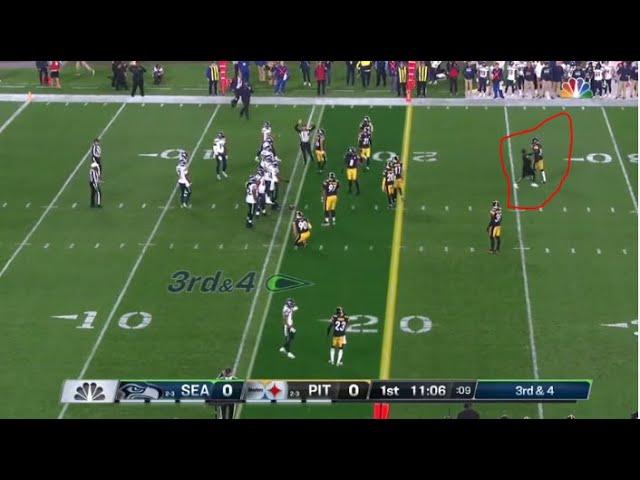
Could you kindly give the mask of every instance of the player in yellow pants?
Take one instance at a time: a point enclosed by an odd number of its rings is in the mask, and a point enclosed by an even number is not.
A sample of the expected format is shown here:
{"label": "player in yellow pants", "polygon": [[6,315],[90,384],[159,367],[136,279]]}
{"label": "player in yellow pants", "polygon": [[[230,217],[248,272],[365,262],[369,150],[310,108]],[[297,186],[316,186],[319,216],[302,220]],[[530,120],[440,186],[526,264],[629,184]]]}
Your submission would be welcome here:
{"label": "player in yellow pants", "polygon": [[338,198],[339,183],[334,172],[330,172],[328,178],[323,183],[322,201],[324,206],[324,219],[323,226],[327,226],[331,224],[336,225],[335,211]]}
{"label": "player in yellow pants", "polygon": [[292,228],[293,235],[295,239],[293,244],[296,246],[301,246],[305,247],[307,243],[310,238],[312,226],[308,220],[306,219],[301,211],[296,211],[295,217]]}

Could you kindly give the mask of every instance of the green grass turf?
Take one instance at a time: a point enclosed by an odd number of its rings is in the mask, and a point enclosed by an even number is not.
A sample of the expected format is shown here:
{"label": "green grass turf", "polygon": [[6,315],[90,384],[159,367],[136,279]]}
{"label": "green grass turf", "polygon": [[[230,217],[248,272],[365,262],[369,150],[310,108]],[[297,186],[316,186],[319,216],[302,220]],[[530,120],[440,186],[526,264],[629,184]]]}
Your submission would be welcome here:
{"label": "green grass turf", "polygon": [[[360,196],[348,195],[346,176],[342,171],[343,158],[347,146],[355,144],[359,124],[364,115],[369,115],[374,125],[373,150],[399,150],[404,122],[404,108],[377,108],[329,109],[324,111],[323,127],[327,133],[328,160],[325,174],[318,174],[314,165],[310,168],[306,178],[300,203],[314,227],[310,244],[306,249],[296,250],[288,245],[280,272],[314,282],[314,286],[297,291],[274,294],[251,378],[378,378],[379,359],[386,299],[387,279],[394,212],[386,210],[386,199],[380,188],[383,162],[372,161],[371,171],[360,169],[359,176],[362,192]],[[320,320],[329,318],[339,304],[348,315],[370,315],[380,320],[376,325],[362,328],[377,329],[377,333],[350,333],[342,367],[328,365],[330,341],[326,334],[328,323]],[[243,409],[243,418],[276,417],[282,418],[353,417],[366,418],[371,416],[371,405],[335,405],[330,409],[313,406],[280,406],[276,409],[250,405]],[[297,313],[298,332],[292,350],[297,356],[295,360],[289,360],[277,351],[282,344],[281,311],[284,301],[290,295],[301,308]],[[335,227],[322,227],[323,212],[320,200],[321,183],[329,171],[335,171],[341,183]]]}
{"label": "green grass turf", "polygon": [[[127,105],[104,136],[104,210],[88,209],[87,165],[83,165],[0,282],[0,315],[3,331],[0,347],[0,383],[6,394],[0,410],[1,417],[57,417],[62,380],[78,376],[146,241],[175,183],[175,160],[138,156],[178,148],[193,149],[214,110],[210,106]],[[393,378],[529,378],[533,376],[519,251],[515,213],[505,210],[503,252],[498,258],[485,254],[488,203],[496,197],[505,203],[504,184],[497,155],[498,138],[506,132],[503,108],[415,108],[410,152],[437,152],[436,162],[410,161],[400,269],[398,306],[391,363]],[[244,229],[244,180],[253,168],[262,121],[272,121],[284,176],[289,179],[299,146],[292,123],[311,114],[311,107],[254,107],[251,121],[237,119],[238,111],[221,106],[190,168],[194,183],[193,210],[169,209],[111,321],[87,371],[86,378],[211,378],[234,360],[255,291],[220,293],[168,293],[171,273],[183,269],[201,277],[219,270],[237,282],[246,272],[261,270],[277,216],[259,220],[254,231]],[[633,206],[600,109],[568,109],[576,124],[574,158],[597,152],[611,154],[611,164],[574,163],[566,186],[544,211],[521,213],[539,369],[541,378],[593,378],[592,400],[576,405],[545,406],[546,419],[565,416],[626,418],[635,407],[637,387],[637,327],[624,329],[600,326],[637,319],[637,216],[629,214]],[[341,165],[345,148],[354,143],[358,123],[366,113],[374,121],[374,152],[400,152],[405,108],[325,108],[321,122],[328,135],[329,170],[336,170],[342,185],[336,228],[321,228],[320,176],[312,165],[306,175],[299,204],[315,226],[309,248],[295,251],[288,243],[280,271],[313,282],[314,286],[273,296],[251,378],[374,378],[378,376],[393,221],[380,188],[381,163],[375,161],[370,172],[360,171],[363,195],[349,198]],[[0,136],[1,163],[8,175],[0,176],[0,262],[3,266],[88,149],[89,143],[116,113],[119,105],[30,104]],[[377,334],[351,333],[342,369],[329,366],[325,322],[338,303],[350,314],[369,314],[379,318]],[[70,406],[65,418],[211,418],[210,408],[191,406]],[[242,418],[371,418],[371,405],[244,407]],[[630,179],[636,189],[638,166],[626,157],[637,151],[637,109],[608,108],[608,114]],[[294,362],[277,352],[281,342],[280,308],[289,295],[300,305]],[[215,181],[215,161],[202,158],[219,128],[229,137],[231,179]],[[549,178],[554,183],[563,167],[566,131],[551,129],[543,133]],[[438,418],[457,411],[458,405],[393,405],[392,418]],[[267,298],[262,290],[241,359],[239,375],[246,375]],[[529,127],[557,110],[508,108],[511,131]],[[478,406],[482,417],[538,415],[534,404]],[[428,316],[434,324],[427,334],[410,334],[400,330],[400,318],[412,315]],[[148,327],[137,330],[120,328],[117,323],[125,312],[149,312],[154,318]],[[273,273],[290,213],[286,210],[266,272]],[[85,311],[98,311],[92,329],[78,329]],[[521,200],[534,200],[541,192],[522,186]],[[0,118],[9,116],[19,105],[0,103]],[[77,321],[49,318],[60,314],[81,314]],[[14,386],[32,378],[28,395]],[[519,170],[518,142],[513,140],[514,164]],[[295,179],[288,203],[292,202],[299,182]]]}
{"label": "green grass turf", "polygon": [[[608,153],[614,160],[605,164],[575,162],[565,187],[545,211],[523,215],[523,230],[527,243],[532,249],[527,256],[541,376],[555,378],[590,378],[594,380],[590,401],[576,405],[553,405],[545,408],[546,415],[557,418],[573,413],[582,418],[627,418],[637,407],[637,336],[633,335],[637,328],[624,330],[600,326],[605,323],[629,322],[637,318],[637,216],[629,214],[633,207],[601,110],[589,112],[578,109],[568,109],[575,121],[575,158],[595,152]],[[514,129],[551,113],[541,111],[525,112],[521,109],[509,109],[511,124]],[[628,154],[636,152],[637,146],[629,146],[621,151],[627,170],[638,169],[626,159]],[[552,150],[548,168],[555,177],[558,159]],[[576,249],[576,254],[567,254],[571,247]],[[545,255],[543,247],[548,247],[552,252]],[[625,256],[621,249],[628,249]],[[567,206],[566,214],[561,208]]]}
{"label": "green grass turf", "polygon": [[20,103],[8,102],[0,102],[0,127],[21,105]]}
{"label": "green grass turf", "polygon": [[[0,136],[0,151],[9,153],[1,155],[3,167],[8,174],[0,176],[0,204],[8,204],[0,210],[0,215],[6,218],[3,224],[0,254],[0,261],[3,265],[10,256],[16,243],[20,243],[27,233],[57,192],[87,151],[93,138],[101,131],[118,109],[119,105],[93,105],[71,104],[67,106],[60,104],[30,104]],[[88,168],[82,168],[78,176],[82,181],[82,187],[88,188]],[[83,190],[82,205],[86,196]]]}
{"label": "green grass turf", "polygon": [[[504,187],[496,154],[498,138],[506,132],[503,109],[475,110],[416,110],[412,150],[437,150],[442,159],[430,164],[412,163],[408,179],[409,202],[400,275],[399,315],[427,315],[433,322],[432,331],[422,335],[401,333],[396,334],[392,360],[394,377],[493,378],[533,378],[519,254],[515,213],[505,211],[502,254],[496,258],[485,253],[489,243],[484,232],[490,200],[497,198],[504,202]],[[540,378],[593,378],[592,400],[575,405],[544,406],[545,418],[558,418],[573,413],[580,417],[627,418],[637,402],[637,340],[632,329],[623,330],[601,327],[601,323],[627,322],[636,318],[637,286],[637,217],[630,215],[631,204],[620,169],[616,162],[603,165],[575,162],[565,187],[543,212],[521,213],[529,284]],[[574,157],[593,152],[615,153],[600,111],[571,109],[576,129]],[[548,192],[565,167],[566,125],[544,131],[546,164],[551,184],[540,189]],[[555,112],[551,110],[509,108],[511,132],[528,128]],[[392,406],[392,417],[441,416],[456,413],[456,406]],[[494,419],[503,414],[517,417],[537,415],[533,405],[505,405],[478,406],[481,415]],[[519,171],[520,160],[515,155],[522,141],[513,139],[514,163]],[[541,193],[524,186],[520,191],[532,197]],[[635,136],[629,126],[620,129],[624,137]],[[635,146],[630,142],[622,154],[635,153]],[[426,280],[417,286],[413,279],[420,274]],[[455,193],[450,190],[451,179],[455,179]],[[424,254],[417,253],[418,245],[424,245]],[[420,132],[419,125],[429,125],[428,130]],[[442,245],[448,245],[449,253],[444,253]],[[417,207],[426,204],[426,212]],[[577,254],[568,253],[573,246]]]}
{"label": "green grass turf", "polygon": [[[80,71],[78,75],[75,70],[75,61],[64,66],[61,75],[61,88],[40,87],[36,69],[24,68],[0,70],[0,93],[14,93],[31,91],[37,93],[111,94],[116,92],[111,86],[111,62],[89,62],[96,70],[95,76],[85,71]],[[180,62],[146,61],[142,63],[148,69],[145,78],[145,94],[208,95],[208,82],[204,74],[209,62]],[[331,86],[327,86],[326,96],[343,97],[396,97],[396,92],[390,92],[390,82],[388,87],[375,87],[375,71],[373,72],[370,87],[364,90],[360,77],[356,76],[355,86],[346,86],[346,67],[344,62],[334,62]],[[286,96],[316,96],[316,84],[311,71],[312,87],[304,86],[302,73],[298,66],[299,62],[287,61],[290,78],[286,87]],[[257,67],[252,62],[250,79],[257,95],[273,95],[274,87],[259,81]],[[428,85],[428,97],[450,97],[448,79],[434,86]],[[165,69],[165,78],[161,86],[153,86],[152,68],[157,63],[161,63]],[[458,97],[464,97],[463,79],[459,79]],[[229,61],[229,67],[233,76],[233,67]],[[123,91],[122,95],[131,94]],[[131,87],[130,78],[127,85]]]}
{"label": "green grass turf", "polygon": [[[263,107],[256,109],[250,123],[237,118],[238,111],[223,106],[206,136],[210,141],[219,129],[223,129],[229,140],[229,179],[218,182],[215,178],[215,161],[202,159],[201,153],[197,155],[191,170],[194,183],[193,210],[185,211],[177,208],[169,211],[153,241],[155,245],[148,252],[115,317],[129,311],[149,311],[153,316],[153,323],[145,333],[110,327],[88,373],[95,377],[114,377],[126,372],[128,376],[138,378],[206,378],[213,377],[234,358],[242,332],[253,293],[240,290],[224,293],[202,293],[196,290],[190,293],[171,293],[167,291],[173,272],[184,269],[201,276],[210,275],[222,269],[224,277],[239,281],[247,272],[260,270],[275,222],[275,215],[257,221],[254,232],[244,228],[244,181],[257,165],[253,159],[260,140],[259,131],[264,120],[271,120],[277,144],[278,154],[284,161],[283,175],[288,178],[298,149],[293,125],[299,116],[307,118],[311,108],[290,109]],[[103,416],[134,417],[141,414],[135,409],[121,409],[116,406],[109,409],[70,409],[69,417],[86,417]],[[185,409],[178,414],[198,417],[211,415],[209,409]],[[177,416],[179,411],[166,407],[148,413],[153,416]],[[164,198],[168,195],[168,185],[161,191]],[[199,132],[203,127],[199,126],[192,131]],[[174,162],[168,161],[169,168],[173,168]],[[117,284],[124,282],[121,274]]]}

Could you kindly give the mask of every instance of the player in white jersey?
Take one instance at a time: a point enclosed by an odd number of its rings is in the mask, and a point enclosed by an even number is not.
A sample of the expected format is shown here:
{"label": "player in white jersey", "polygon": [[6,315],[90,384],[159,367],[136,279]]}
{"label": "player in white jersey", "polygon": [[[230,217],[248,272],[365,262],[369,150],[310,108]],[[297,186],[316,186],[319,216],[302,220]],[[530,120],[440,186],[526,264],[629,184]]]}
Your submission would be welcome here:
{"label": "player in white jersey", "polygon": [[257,173],[256,178],[257,176],[258,199],[256,209],[256,216],[266,215],[267,194],[267,179],[266,170],[262,167],[258,167]]}
{"label": "player in white jersey", "polygon": [[272,136],[268,136],[266,140],[262,141],[261,144],[256,153],[255,161],[258,162],[264,154],[271,153],[275,157],[277,157],[276,151],[274,146],[274,142]]}
{"label": "player in white jersey", "polygon": [[517,68],[515,62],[511,61],[507,63],[506,74],[506,81],[505,94],[509,97],[509,88],[511,88],[511,96],[514,96],[516,92],[516,78]]}
{"label": "player in white jersey", "polygon": [[516,87],[518,91],[519,96],[522,97],[524,89],[524,69],[526,65],[526,62],[522,61],[515,62],[516,66]]}
{"label": "player in white jersey", "polygon": [[596,62],[593,71],[593,94],[602,97],[603,93],[603,75],[604,73],[603,68],[600,62]]}
{"label": "player in white jersey", "polygon": [[272,132],[272,128],[270,122],[266,121],[263,125],[261,132],[262,132],[262,138],[263,142],[266,142],[269,137],[271,136]]}
{"label": "player in white jersey", "polygon": [[227,155],[226,138],[221,130],[214,139],[213,150],[213,154],[215,159],[217,163],[216,167],[217,179],[221,181],[221,175],[227,178],[228,176],[226,172],[227,168]]}
{"label": "player in white jersey", "polygon": [[542,82],[541,78],[542,76],[543,62],[537,60],[534,64],[535,77],[534,84],[536,88],[535,93],[535,98],[544,98],[544,95],[542,87]]}
{"label": "player in white jersey", "polygon": [[479,64],[478,70],[478,87],[479,97],[486,97],[486,90],[487,84],[489,77],[489,69],[484,61]]}
{"label": "player in white jersey", "polygon": [[279,177],[279,160],[273,158],[272,161],[268,162],[267,166],[265,170],[267,174],[268,179],[267,190],[267,196],[268,200],[267,203],[270,203],[272,210],[277,210],[279,207],[277,200]]}
{"label": "player in white jersey", "polygon": [[611,62],[603,62],[603,78],[604,76],[603,89],[604,97],[610,98],[613,96],[612,91],[612,81],[614,72],[614,68]]}
{"label": "player in white jersey", "polygon": [[189,176],[187,162],[188,156],[186,152],[182,151],[180,154],[180,160],[176,168],[176,172],[178,177],[178,182],[181,192],[181,208],[191,208],[190,197],[191,199],[191,187],[192,183]]}
{"label": "player in white jersey", "polygon": [[258,193],[257,176],[250,176],[245,186],[245,193],[246,191],[245,201],[248,208],[246,220],[246,228],[253,228],[253,218],[256,206],[258,199]]}
{"label": "player in white jersey", "polygon": [[293,320],[293,314],[299,309],[292,298],[288,298],[285,303],[282,310],[284,340],[283,346],[278,350],[289,358],[294,359],[295,355],[290,350],[292,342],[295,336],[296,331]]}

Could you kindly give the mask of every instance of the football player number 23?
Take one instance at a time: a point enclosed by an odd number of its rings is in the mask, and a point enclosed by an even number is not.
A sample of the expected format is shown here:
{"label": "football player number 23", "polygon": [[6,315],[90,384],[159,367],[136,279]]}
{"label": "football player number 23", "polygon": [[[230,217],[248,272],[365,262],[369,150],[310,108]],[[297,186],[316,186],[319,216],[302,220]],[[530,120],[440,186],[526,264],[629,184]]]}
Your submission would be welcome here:
{"label": "football player number 23", "polygon": [[[412,153],[412,161],[423,163],[433,162],[437,161],[437,152],[427,152],[417,151]],[[385,162],[392,159],[393,157],[397,156],[397,152],[387,151],[378,151],[373,154],[372,158],[374,161]]]}

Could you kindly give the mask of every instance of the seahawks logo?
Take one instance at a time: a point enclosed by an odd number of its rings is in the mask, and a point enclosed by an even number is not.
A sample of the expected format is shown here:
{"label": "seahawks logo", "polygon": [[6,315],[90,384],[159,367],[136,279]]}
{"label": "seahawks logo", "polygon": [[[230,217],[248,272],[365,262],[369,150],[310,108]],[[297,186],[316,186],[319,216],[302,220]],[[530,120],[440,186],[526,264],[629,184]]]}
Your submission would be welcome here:
{"label": "seahawks logo", "polygon": [[73,398],[78,401],[86,401],[90,402],[93,401],[105,400],[106,398],[104,393],[104,389],[95,382],[84,382],[82,385],[77,387],[76,392]]}
{"label": "seahawks logo", "polygon": [[119,400],[125,399],[128,400],[156,400],[160,398],[163,392],[157,387],[145,384],[127,383],[119,388],[118,395]]}

